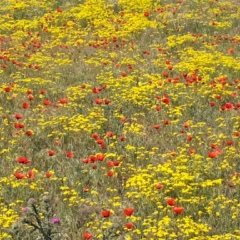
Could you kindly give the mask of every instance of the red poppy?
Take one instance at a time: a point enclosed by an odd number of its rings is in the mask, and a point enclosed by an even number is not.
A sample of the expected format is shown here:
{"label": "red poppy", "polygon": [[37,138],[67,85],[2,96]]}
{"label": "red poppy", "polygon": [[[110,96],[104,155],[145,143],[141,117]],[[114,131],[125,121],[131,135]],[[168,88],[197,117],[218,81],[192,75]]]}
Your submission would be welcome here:
{"label": "red poppy", "polygon": [[126,137],[124,136],[120,136],[120,140],[123,141],[127,140],[126,139]]}
{"label": "red poppy", "polygon": [[134,213],[134,209],[132,208],[126,208],[125,210],[124,208],[124,213],[126,216],[130,216]]}
{"label": "red poppy", "polygon": [[232,141],[226,141],[226,145],[228,145],[229,146],[234,144],[234,142]]}
{"label": "red poppy", "polygon": [[157,131],[160,127],[160,125],[154,125],[154,127]]}
{"label": "red poppy", "polygon": [[170,99],[165,97],[165,98],[162,99],[162,102],[168,105],[169,103],[170,105]]}
{"label": "red poppy", "polygon": [[30,89],[28,89],[27,92],[27,94],[33,94],[33,91]]}
{"label": "red poppy", "polygon": [[87,187],[83,187],[83,192],[88,192],[89,190],[89,188]]}
{"label": "red poppy", "polygon": [[173,206],[176,205],[176,200],[173,198],[168,198],[166,201],[169,206]]}
{"label": "red poppy", "polygon": [[125,73],[124,71],[121,75],[123,76],[121,77],[126,77],[127,75],[126,71]]}
{"label": "red poppy", "polygon": [[106,105],[110,104],[112,102],[108,99],[105,99],[104,102]]}
{"label": "red poppy", "polygon": [[196,149],[194,148],[190,148],[192,149],[189,149],[188,153],[189,151],[189,155],[190,154],[196,153]]}
{"label": "red poppy", "polygon": [[103,210],[101,213],[102,217],[106,217],[105,218],[110,216],[111,214],[110,210]]}
{"label": "red poppy", "polygon": [[159,189],[163,189],[164,187],[165,186],[159,183],[157,185],[156,183],[156,188]]}
{"label": "red poppy", "polygon": [[108,173],[107,171],[107,176],[110,177],[111,177],[115,174],[111,171],[109,171]]}
{"label": "red poppy", "polygon": [[189,143],[192,139],[192,136],[187,136],[187,140]]}
{"label": "red poppy", "polygon": [[28,109],[30,106],[27,102],[23,102],[22,105],[22,106],[24,109]]}
{"label": "red poppy", "polygon": [[109,137],[113,137],[114,135],[114,133],[110,131],[108,131],[107,133],[106,131],[106,136]]}
{"label": "red poppy", "polygon": [[120,163],[120,161],[114,161],[113,164],[114,162],[114,166],[118,166]]}
{"label": "red poppy", "polygon": [[108,161],[107,164],[108,167],[114,167],[114,162],[112,161]]}
{"label": "red poppy", "polygon": [[30,101],[33,100],[34,100],[34,96],[33,95],[29,95],[28,98]]}
{"label": "red poppy", "polygon": [[171,121],[165,119],[164,122],[165,125],[170,125],[171,123]]}
{"label": "red poppy", "polygon": [[31,161],[25,157],[21,157],[17,158],[17,160],[18,163],[27,164],[31,162]]}
{"label": "red poppy", "polygon": [[184,207],[175,207],[174,206],[173,211],[175,214],[179,214],[183,213],[184,209]]}
{"label": "red poppy", "polygon": [[89,240],[93,238],[93,235],[87,232],[86,231],[83,235],[84,239]]}
{"label": "red poppy", "polygon": [[149,17],[150,16],[150,12],[149,11],[145,11],[144,14],[145,17]]}
{"label": "red poppy", "polygon": [[48,155],[50,156],[54,156],[56,154],[55,151],[51,150],[48,150]]}
{"label": "red poppy", "polygon": [[96,133],[93,133],[92,136],[95,140],[96,139],[100,136]]}
{"label": "red poppy", "polygon": [[104,140],[100,138],[99,138],[96,140],[97,144],[103,144],[104,142]]}
{"label": "red poppy", "polygon": [[131,223],[126,223],[125,226],[127,229],[131,229],[134,228],[135,225],[134,224],[130,222]]}
{"label": "red poppy", "polygon": [[74,153],[72,152],[66,152],[66,157],[69,158],[73,158],[74,157]]}
{"label": "red poppy", "polygon": [[234,108],[234,105],[231,103],[227,103],[223,106],[228,110],[230,110]]}
{"label": "red poppy", "polygon": [[46,178],[51,178],[52,174],[53,173],[48,172],[45,174]]}
{"label": "red poppy", "polygon": [[29,130],[24,133],[28,136],[32,136],[33,134],[34,133],[30,130]]}
{"label": "red poppy", "polygon": [[98,98],[94,100],[95,103],[99,105],[102,104],[102,99]]}
{"label": "red poppy", "polygon": [[186,128],[187,128],[191,125],[187,122],[186,122],[182,124],[184,125],[183,126]]}
{"label": "red poppy", "polygon": [[209,102],[209,104],[212,108],[213,107],[216,105],[214,102]]}
{"label": "red poppy", "polygon": [[24,117],[20,114],[16,114],[13,116],[17,119],[22,119]]}
{"label": "red poppy", "polygon": [[17,179],[21,179],[25,178],[25,174],[23,173],[17,172],[13,174]]}
{"label": "red poppy", "polygon": [[64,104],[68,103],[68,99],[67,98],[63,98],[58,101],[62,104]]}
{"label": "red poppy", "polygon": [[208,157],[212,158],[216,158],[218,155],[218,153],[214,151],[215,152],[210,152],[208,153]]}
{"label": "red poppy", "polygon": [[51,101],[47,99],[46,98],[43,102],[44,105],[46,106],[51,105]]}
{"label": "red poppy", "polygon": [[89,159],[87,158],[86,158],[81,161],[85,164],[89,163]]}
{"label": "red poppy", "polygon": [[162,72],[162,75],[165,77],[169,77],[169,73],[167,72]]}
{"label": "red poppy", "polygon": [[27,178],[34,179],[35,175],[33,171],[30,171],[26,174]]}
{"label": "red poppy", "polygon": [[162,109],[160,105],[159,107],[158,105],[154,108],[158,111],[160,111]]}
{"label": "red poppy", "polygon": [[6,87],[4,88],[5,92],[10,92],[11,91],[11,87]]}
{"label": "red poppy", "polygon": [[105,155],[103,154],[98,154],[96,158],[97,158],[98,161],[103,161],[105,157]]}
{"label": "red poppy", "polygon": [[234,48],[230,48],[228,51],[229,54],[233,54],[235,52]]}

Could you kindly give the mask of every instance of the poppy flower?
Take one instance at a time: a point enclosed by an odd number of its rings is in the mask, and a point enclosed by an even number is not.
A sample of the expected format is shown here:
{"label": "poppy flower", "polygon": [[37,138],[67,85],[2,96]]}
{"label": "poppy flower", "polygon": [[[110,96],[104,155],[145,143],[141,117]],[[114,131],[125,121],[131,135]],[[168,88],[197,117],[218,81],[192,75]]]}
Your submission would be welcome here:
{"label": "poppy flower", "polygon": [[160,127],[160,125],[154,125],[154,127],[157,131]]}
{"label": "poppy flower", "polygon": [[27,92],[28,95],[33,94],[33,91],[30,89],[28,89]]}
{"label": "poppy flower", "polygon": [[13,174],[17,179],[21,179],[25,178],[25,174],[23,173],[17,172]]}
{"label": "poppy flower", "polygon": [[183,213],[184,209],[184,207],[175,207],[172,209],[175,214],[179,214]]}
{"label": "poppy flower", "polygon": [[112,102],[108,99],[105,99],[104,102],[106,105],[110,104]]}
{"label": "poppy flower", "polygon": [[215,152],[210,152],[208,153],[208,157],[212,158],[212,159],[217,157],[218,155],[218,153],[214,151]]}
{"label": "poppy flower", "polygon": [[111,171],[109,171],[108,173],[107,171],[107,176],[110,177],[111,177],[115,174]]}
{"label": "poppy flower", "polygon": [[68,103],[68,99],[67,98],[63,98],[58,101],[62,104],[64,104]]}
{"label": "poppy flower", "polygon": [[192,136],[187,136],[187,140],[189,143],[192,139]]}
{"label": "poppy flower", "polygon": [[11,91],[11,87],[6,87],[4,88],[5,92],[10,92]]}
{"label": "poppy flower", "polygon": [[97,158],[98,161],[103,161],[105,157],[105,155],[103,154],[98,154],[96,158]]}
{"label": "poppy flower", "polygon": [[234,108],[234,105],[231,103],[227,103],[223,106],[228,110],[230,110]]}
{"label": "poppy flower", "polygon": [[48,153],[49,156],[54,156],[56,154],[55,151],[51,150],[49,150]]}
{"label": "poppy flower", "polygon": [[145,17],[149,17],[150,16],[150,12],[149,11],[145,11],[144,14]]}
{"label": "poppy flower", "polygon": [[28,98],[28,100],[31,100],[29,101],[34,100],[34,96],[33,95],[29,95]]}
{"label": "poppy flower", "polygon": [[120,140],[123,141],[127,140],[126,139],[126,137],[124,136],[120,136]]}
{"label": "poppy flower", "polygon": [[132,208],[128,208],[124,209],[124,215],[129,216],[130,216],[134,213],[134,209]]}
{"label": "poppy flower", "polygon": [[176,205],[176,200],[173,198],[168,198],[166,201],[169,206],[173,206]]}
{"label": "poppy flower", "polygon": [[111,214],[110,210],[103,210],[101,213],[102,217],[105,217],[106,218],[110,216]]}
{"label": "poppy flower", "polygon": [[118,166],[120,163],[120,161],[113,161],[114,165],[114,166]]}
{"label": "poppy flower", "polygon": [[106,136],[109,137],[113,137],[114,135],[114,133],[110,131],[108,131],[107,133],[106,131]]}
{"label": "poppy flower", "polygon": [[17,160],[18,163],[27,164],[31,162],[31,161],[25,157],[21,157],[17,158]]}
{"label": "poppy flower", "polygon": [[83,235],[84,239],[89,240],[93,238],[93,235],[87,232],[86,231]]}
{"label": "poppy flower", "polygon": [[23,102],[22,105],[22,106],[24,109],[28,109],[30,106],[27,102]]}
{"label": "poppy flower", "polygon": [[32,136],[33,135],[33,131],[29,130],[24,133],[28,136]]}
{"label": "poppy flower", "polygon": [[162,99],[162,102],[168,105],[169,103],[170,105],[170,99],[165,97],[165,98]]}
{"label": "poppy flower", "polygon": [[114,167],[114,162],[112,161],[108,161],[107,164],[108,167]]}
{"label": "poppy flower", "polygon": [[45,174],[46,178],[51,178],[52,174],[53,173],[48,172]]}
{"label": "poppy flower", "polygon": [[92,136],[95,140],[96,139],[100,136],[96,133],[93,133]]}
{"label": "poppy flower", "polygon": [[226,145],[228,145],[229,146],[234,144],[234,142],[232,141],[226,141]]}
{"label": "poppy flower", "polygon": [[27,178],[34,179],[35,175],[33,171],[30,171],[26,174]]}
{"label": "poppy flower", "polygon": [[125,226],[127,229],[130,229],[134,228],[135,225],[131,222],[130,223],[126,223]]}
{"label": "poppy flower", "polygon": [[164,187],[165,186],[159,183],[157,185],[156,183],[156,188],[159,189],[163,189]]}
{"label": "poppy flower", "polygon": [[122,77],[126,77],[127,75],[126,71],[125,73],[124,71],[121,75]]}
{"label": "poppy flower", "polygon": [[15,114],[14,117],[18,120],[23,118],[24,117],[20,114]]}
{"label": "poppy flower", "polygon": [[156,105],[158,106],[155,107],[156,111],[160,111],[162,109],[161,106]]}
{"label": "poppy flower", "polygon": [[102,104],[102,99],[98,98],[93,101],[98,105]]}
{"label": "poppy flower", "polygon": [[[20,128],[24,127],[24,125],[20,123],[14,123],[14,127],[17,129],[21,129]],[[22,125],[23,125],[23,126],[22,127]]]}
{"label": "poppy flower", "polygon": [[212,108],[213,107],[216,105],[214,102],[209,102],[209,104]]}
{"label": "poppy flower", "polygon": [[67,158],[73,158],[74,157],[74,153],[72,152],[66,152],[66,154],[65,154]]}
{"label": "poppy flower", "polygon": [[96,141],[96,143],[102,145],[100,144],[104,144],[104,140],[102,138],[98,138]]}
{"label": "poppy flower", "polygon": [[234,48],[230,48],[228,51],[229,54],[233,54],[235,52]]}
{"label": "poppy flower", "polygon": [[46,98],[43,102],[44,105],[46,106],[51,105],[51,101],[47,99]]}

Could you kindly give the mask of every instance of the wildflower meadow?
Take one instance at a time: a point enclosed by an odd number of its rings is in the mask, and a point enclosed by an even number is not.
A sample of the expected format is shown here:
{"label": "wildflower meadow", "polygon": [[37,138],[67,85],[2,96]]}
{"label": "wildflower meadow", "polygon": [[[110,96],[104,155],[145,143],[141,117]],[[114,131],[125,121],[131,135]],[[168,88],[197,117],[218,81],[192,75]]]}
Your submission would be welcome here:
{"label": "wildflower meadow", "polygon": [[240,239],[240,85],[240,4],[238,0],[44,0],[1,0],[0,5],[0,214],[0,239],[31,240],[177,240],[231,240]]}

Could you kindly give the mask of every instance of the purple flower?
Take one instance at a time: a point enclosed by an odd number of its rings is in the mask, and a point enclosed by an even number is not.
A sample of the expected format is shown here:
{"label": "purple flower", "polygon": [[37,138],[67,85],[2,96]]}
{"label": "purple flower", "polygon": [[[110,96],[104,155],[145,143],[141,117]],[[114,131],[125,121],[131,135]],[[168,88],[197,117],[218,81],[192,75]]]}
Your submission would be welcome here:
{"label": "purple flower", "polygon": [[60,218],[56,217],[55,217],[51,219],[51,222],[54,224],[59,224],[60,222]]}

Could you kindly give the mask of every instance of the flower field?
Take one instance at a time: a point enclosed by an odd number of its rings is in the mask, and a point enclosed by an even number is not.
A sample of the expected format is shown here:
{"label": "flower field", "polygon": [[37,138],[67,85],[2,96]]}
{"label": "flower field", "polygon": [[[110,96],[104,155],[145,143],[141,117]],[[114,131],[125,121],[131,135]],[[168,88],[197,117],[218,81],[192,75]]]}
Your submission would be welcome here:
{"label": "flower field", "polygon": [[229,240],[240,239],[240,100],[240,5],[237,0],[73,0],[66,1],[59,0],[1,0],[0,7],[0,153],[1,158],[0,179],[0,239],[31,240],[35,239],[54,240],[98,240],[176,240]]}

